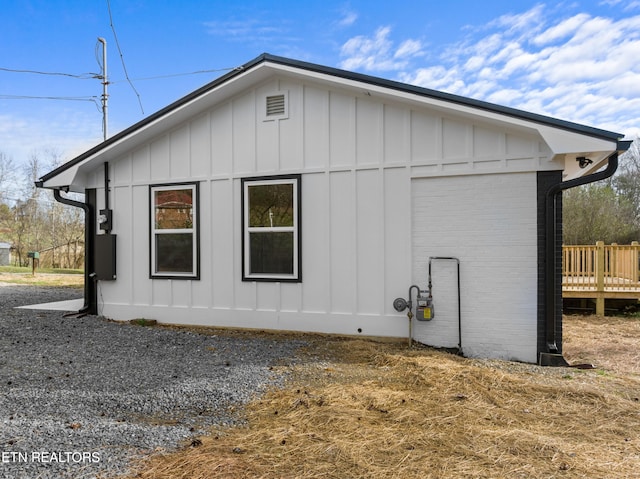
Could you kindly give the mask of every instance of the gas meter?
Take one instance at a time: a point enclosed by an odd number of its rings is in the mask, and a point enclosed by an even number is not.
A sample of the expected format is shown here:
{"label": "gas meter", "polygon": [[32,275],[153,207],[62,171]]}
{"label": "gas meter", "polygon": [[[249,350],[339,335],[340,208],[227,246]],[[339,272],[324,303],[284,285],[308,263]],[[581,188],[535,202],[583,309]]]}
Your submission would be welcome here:
{"label": "gas meter", "polygon": [[429,321],[433,319],[434,315],[434,311],[432,297],[428,295],[428,291],[420,290],[417,298],[416,299],[416,319],[420,321]]}

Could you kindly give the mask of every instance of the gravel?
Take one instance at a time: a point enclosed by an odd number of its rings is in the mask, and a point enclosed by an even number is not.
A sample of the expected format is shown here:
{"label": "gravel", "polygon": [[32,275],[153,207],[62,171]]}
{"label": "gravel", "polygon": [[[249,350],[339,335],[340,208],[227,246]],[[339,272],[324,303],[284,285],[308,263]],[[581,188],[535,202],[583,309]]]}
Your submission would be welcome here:
{"label": "gravel", "polygon": [[63,312],[13,309],[17,306],[78,298],[82,294],[76,290],[0,284],[0,478],[76,478],[113,477],[127,472],[131,461],[157,451],[170,450],[189,442],[212,426],[229,426],[241,422],[239,412],[243,405],[270,386],[280,384],[284,378],[273,369],[273,365],[290,363],[304,342],[273,337],[260,338],[255,335],[215,335],[182,328],[148,327],[110,321],[94,316],[63,318]]}

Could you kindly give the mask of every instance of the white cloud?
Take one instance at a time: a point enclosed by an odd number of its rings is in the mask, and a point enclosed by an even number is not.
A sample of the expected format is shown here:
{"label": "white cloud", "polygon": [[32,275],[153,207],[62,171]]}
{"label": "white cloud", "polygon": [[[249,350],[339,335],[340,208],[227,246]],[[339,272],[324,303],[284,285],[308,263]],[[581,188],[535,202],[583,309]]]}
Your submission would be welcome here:
{"label": "white cloud", "polygon": [[372,37],[361,35],[352,38],[345,42],[341,49],[341,56],[346,57],[340,64],[341,68],[352,70],[363,69],[369,71],[383,71],[400,70],[406,67],[410,59],[422,54],[422,45],[419,40],[411,39],[404,40],[396,49],[394,42],[390,38],[391,29],[388,25],[377,29]]}
{"label": "white cloud", "polygon": [[444,91],[451,93],[463,94],[465,85],[459,70],[455,68],[446,68],[442,66],[433,66],[435,67],[421,68],[410,74],[400,74],[401,81],[418,85],[425,86],[432,89]]}
{"label": "white cloud", "polygon": [[230,37],[240,37],[268,35],[281,32],[281,28],[262,22],[255,18],[251,18],[243,20],[213,21],[203,23],[210,34],[214,35]]}
{"label": "white cloud", "polygon": [[405,58],[410,57],[417,56],[421,55],[422,45],[421,41],[409,39],[404,41],[399,47],[394,54],[394,58]]}
{"label": "white cloud", "polygon": [[210,21],[202,23],[207,28],[207,33],[211,35],[222,37],[227,41],[241,42],[250,45],[258,45],[263,52],[266,45],[272,45],[275,43],[286,45],[298,44],[300,38],[291,37],[291,31],[285,20],[281,20],[274,22],[268,20],[264,20],[256,16],[256,17],[241,19],[234,19],[222,21]]}
{"label": "white cloud", "polygon": [[471,31],[467,38],[446,48],[437,65],[427,65],[397,74],[402,81],[582,123],[612,129],[633,136],[640,132],[640,61],[640,15],[618,19],[600,17],[581,12],[568,16],[549,11],[545,5],[541,4],[521,14],[502,16],[484,28]]}
{"label": "white cloud", "polygon": [[23,164],[34,151],[54,150],[60,152],[65,162],[102,141],[101,120],[98,114],[94,116],[67,109],[59,109],[44,118],[27,114],[22,116],[12,115],[0,115],[0,150],[19,164]]}
{"label": "white cloud", "polygon": [[586,20],[589,19],[589,15],[585,14],[578,14],[544,31],[533,39],[533,43],[540,45],[544,45],[568,36],[575,33]]}
{"label": "white cloud", "polygon": [[352,25],[356,22],[359,17],[357,13],[351,10],[344,8],[341,13],[341,17],[336,23],[338,27],[348,27]]}
{"label": "white cloud", "polygon": [[526,12],[518,14],[509,14],[501,16],[490,24],[508,33],[514,33],[523,34],[520,32],[526,32],[533,33],[540,29],[543,22],[544,8],[543,4],[538,4],[530,10]]}
{"label": "white cloud", "polygon": [[601,3],[605,5],[616,6],[623,2],[623,5],[622,11],[626,12],[636,10],[640,10],[640,0],[634,0],[630,1],[626,0],[625,1],[621,0],[603,0]]}

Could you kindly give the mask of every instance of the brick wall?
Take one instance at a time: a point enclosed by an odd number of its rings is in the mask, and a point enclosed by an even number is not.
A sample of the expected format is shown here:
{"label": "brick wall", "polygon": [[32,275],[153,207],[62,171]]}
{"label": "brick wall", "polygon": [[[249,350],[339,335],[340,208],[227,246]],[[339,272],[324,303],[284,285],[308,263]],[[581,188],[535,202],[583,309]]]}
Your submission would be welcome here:
{"label": "brick wall", "polygon": [[[460,259],[461,285],[461,324],[463,353],[468,356],[493,357],[531,362],[537,362],[538,306],[538,247],[537,190],[536,173],[517,173],[414,179],[412,185],[413,207],[413,281],[426,287],[429,256],[453,256]],[[434,321],[416,324],[415,338],[426,344],[442,347],[453,347],[458,343],[455,263],[439,262],[432,267],[433,290],[435,314]]]}

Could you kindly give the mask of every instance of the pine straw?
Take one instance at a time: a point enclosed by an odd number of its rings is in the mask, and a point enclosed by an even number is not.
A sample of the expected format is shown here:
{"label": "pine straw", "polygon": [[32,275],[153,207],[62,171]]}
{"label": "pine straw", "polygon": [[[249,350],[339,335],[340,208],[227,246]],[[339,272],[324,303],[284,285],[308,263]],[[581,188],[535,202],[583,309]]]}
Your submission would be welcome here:
{"label": "pine straw", "polygon": [[217,430],[175,453],[154,455],[140,465],[139,473],[132,477],[162,479],[197,478],[453,478],[640,477],[640,379],[615,372],[549,368],[497,361],[474,361],[431,350],[360,340],[325,339],[317,342],[302,355],[304,363],[294,367],[289,384],[282,390],[272,391],[247,407],[247,427]]}
{"label": "pine straw", "polygon": [[640,375],[640,319],[617,317],[587,316],[569,316],[564,318],[570,329],[564,342],[564,347],[567,352],[566,357],[571,362],[597,361],[598,366],[613,371],[618,371]]}

